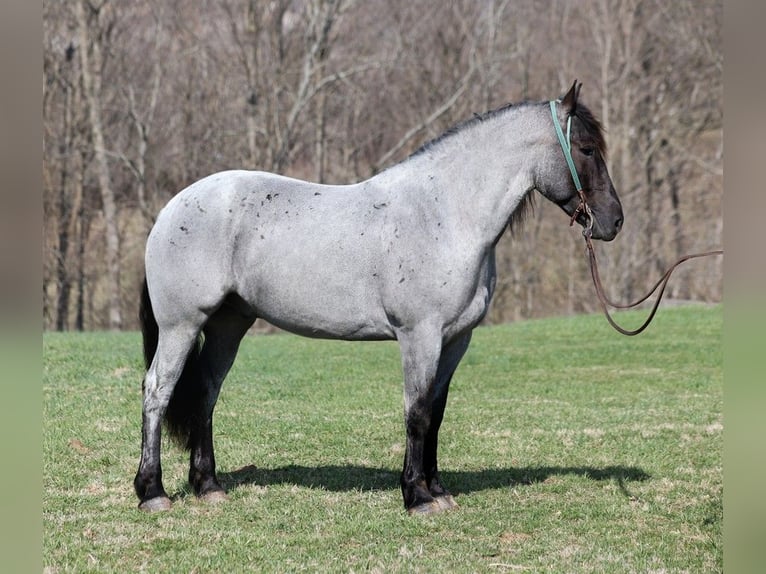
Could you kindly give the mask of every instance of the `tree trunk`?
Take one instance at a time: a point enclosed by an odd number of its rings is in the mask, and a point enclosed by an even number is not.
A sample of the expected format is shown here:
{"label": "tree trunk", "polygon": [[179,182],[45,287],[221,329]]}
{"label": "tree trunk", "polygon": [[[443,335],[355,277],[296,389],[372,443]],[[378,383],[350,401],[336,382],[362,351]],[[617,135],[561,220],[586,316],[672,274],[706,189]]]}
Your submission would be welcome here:
{"label": "tree trunk", "polygon": [[55,327],[58,332],[68,330],[69,323],[68,319],[71,282],[66,263],[68,257],[70,233],[70,222],[72,209],[70,197],[68,192],[69,178],[69,158],[71,153],[72,115],[72,101],[71,86],[69,82],[65,80],[64,84],[65,94],[64,127],[61,146],[59,150],[62,160],[59,187],[57,216],[59,224],[56,269],[56,278],[57,294]]}
{"label": "tree trunk", "polygon": [[83,0],[76,3],[75,11],[77,16],[84,93],[88,108],[89,120],[93,141],[97,174],[101,196],[105,228],[106,250],[106,268],[109,319],[108,324],[110,329],[116,330],[121,328],[122,322],[120,303],[120,283],[119,236],[117,220],[117,208],[111,182],[104,139],[101,114],[101,71],[103,62],[99,40],[92,41],[89,32],[88,19],[86,13],[86,2]]}

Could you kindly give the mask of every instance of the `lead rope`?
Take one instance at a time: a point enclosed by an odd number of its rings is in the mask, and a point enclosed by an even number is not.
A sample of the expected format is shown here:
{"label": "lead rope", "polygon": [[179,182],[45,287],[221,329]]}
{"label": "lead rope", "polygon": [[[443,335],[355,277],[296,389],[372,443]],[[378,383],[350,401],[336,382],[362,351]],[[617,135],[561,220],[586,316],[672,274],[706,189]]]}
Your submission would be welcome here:
{"label": "lead rope", "polygon": [[[597,296],[605,316],[610,325],[621,334],[628,336],[634,336],[644,331],[653,319],[661,301],[672,272],[682,263],[691,259],[723,254],[723,250],[715,250],[701,253],[686,255],[678,259],[661,277],[648,293],[633,303],[625,304],[618,304],[609,300],[605,293],[599,273],[595,254],[590,235],[590,230],[584,230],[583,234],[587,246],[592,277]],[[635,307],[647,300],[659,288],[658,296],[653,305],[650,314],[641,326],[633,330],[626,329],[617,324],[610,315],[607,305],[617,309],[626,309]]]}
{"label": "lead rope", "polygon": [[[587,203],[571,154],[571,148],[569,139],[571,116],[567,120],[567,137],[565,138],[556,114],[556,101],[550,101],[550,106],[556,132],[563,151],[579,196],[580,202],[570,220],[570,227],[574,224],[576,217],[583,211],[589,220],[583,231],[583,236],[587,246],[592,278],[597,296],[603,312],[610,325],[621,334],[628,336],[634,336],[644,331],[653,319],[661,301],[672,272],[683,262],[693,259],[716,255],[723,255],[723,250],[715,250],[701,253],[686,255],[678,259],[661,277],[648,293],[633,303],[625,304],[614,303],[606,296],[598,269],[597,260],[591,238],[593,223],[593,215]],[[617,324],[609,313],[608,306],[617,309],[627,309],[635,307],[647,300],[659,287],[659,292],[648,317],[641,326],[633,330],[626,329]]]}

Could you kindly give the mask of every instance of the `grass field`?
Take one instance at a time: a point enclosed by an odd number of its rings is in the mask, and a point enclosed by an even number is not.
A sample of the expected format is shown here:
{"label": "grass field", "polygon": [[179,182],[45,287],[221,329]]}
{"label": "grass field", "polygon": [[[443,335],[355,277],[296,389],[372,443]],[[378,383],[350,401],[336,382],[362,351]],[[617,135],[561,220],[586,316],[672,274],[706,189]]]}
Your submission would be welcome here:
{"label": "grass field", "polygon": [[[541,320],[478,329],[453,382],[440,442],[441,473],[461,508],[428,519],[406,516],[398,485],[404,442],[400,364],[396,343],[348,343],[310,340],[283,335],[246,338],[216,409],[216,452],[220,477],[231,499],[219,506],[204,506],[188,491],[186,454],[166,443],[163,460],[165,485],[175,504],[171,512],[149,515],[139,512],[131,484],[139,457],[141,380],[140,337],[137,333],[45,334],[43,338],[44,562],[46,572],[578,572],[722,572],[722,448],[723,438],[722,307],[665,308],[645,334],[629,339],[611,332],[601,316]],[[640,317],[624,313],[627,323]]]}

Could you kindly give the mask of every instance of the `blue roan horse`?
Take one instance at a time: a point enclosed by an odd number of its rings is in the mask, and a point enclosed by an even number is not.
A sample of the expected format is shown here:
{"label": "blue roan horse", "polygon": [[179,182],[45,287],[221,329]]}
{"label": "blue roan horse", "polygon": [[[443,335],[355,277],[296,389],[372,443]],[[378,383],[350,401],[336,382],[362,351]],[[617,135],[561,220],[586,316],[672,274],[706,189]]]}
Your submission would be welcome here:
{"label": "blue roan horse", "polygon": [[[235,358],[242,337],[258,317],[299,335],[348,340],[398,340],[403,365],[406,448],[401,484],[405,508],[411,513],[434,513],[457,506],[437,472],[437,443],[451,378],[469,344],[472,330],[485,315],[495,286],[495,245],[510,222],[520,214],[535,189],[585,226],[588,216],[577,212],[580,201],[557,136],[549,102],[510,105],[463,122],[400,163],[363,182],[351,185],[319,185],[264,172],[230,171],[210,175],[179,192],[160,213],[149,236],[145,253],[146,279],[141,301],[141,318],[147,369],[143,387],[142,455],[134,484],[142,510],[167,510],[171,503],[162,485],[160,455],[161,422],[190,452],[189,482],[198,496],[211,502],[226,498],[216,476],[211,418],[223,381]],[[576,82],[554,109],[561,126],[571,121],[571,151],[593,217],[592,237],[610,241],[622,227],[623,212],[605,165],[605,143],[600,124],[578,98],[580,85]]]}

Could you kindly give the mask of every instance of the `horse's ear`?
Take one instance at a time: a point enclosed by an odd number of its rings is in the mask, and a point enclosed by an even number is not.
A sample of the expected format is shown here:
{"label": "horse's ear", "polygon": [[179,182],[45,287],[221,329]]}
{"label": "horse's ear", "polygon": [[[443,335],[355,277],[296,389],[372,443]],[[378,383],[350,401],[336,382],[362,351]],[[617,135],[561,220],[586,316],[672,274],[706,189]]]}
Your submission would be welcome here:
{"label": "horse's ear", "polygon": [[580,90],[583,84],[575,80],[567,93],[562,100],[562,105],[567,112],[568,115],[573,115],[576,111],[577,103],[579,96]]}

